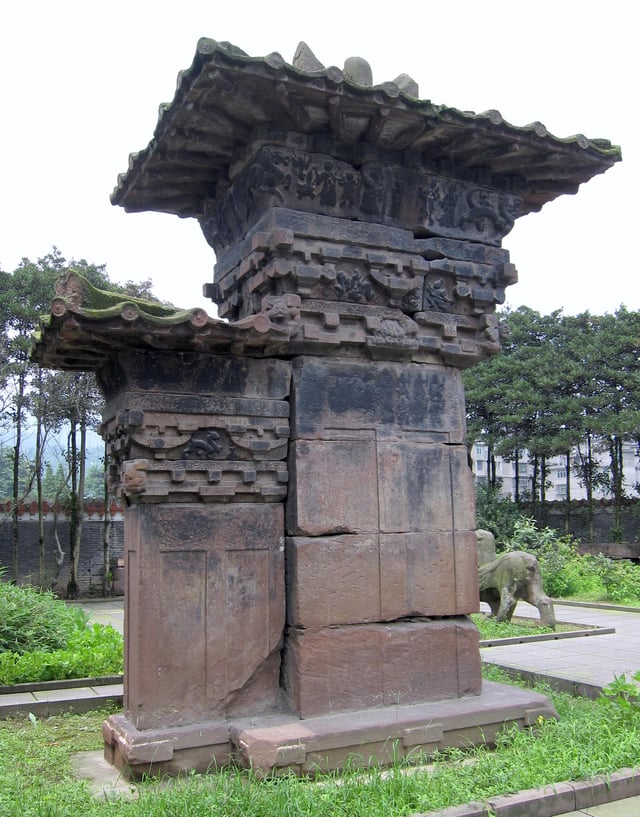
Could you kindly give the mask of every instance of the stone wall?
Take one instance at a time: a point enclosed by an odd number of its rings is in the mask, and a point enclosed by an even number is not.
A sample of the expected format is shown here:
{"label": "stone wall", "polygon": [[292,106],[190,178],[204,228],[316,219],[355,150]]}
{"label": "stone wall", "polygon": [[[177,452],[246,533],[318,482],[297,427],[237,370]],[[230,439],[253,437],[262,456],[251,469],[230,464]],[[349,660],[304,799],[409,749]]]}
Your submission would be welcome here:
{"label": "stone wall", "polygon": [[[567,502],[550,502],[534,510],[523,505],[523,512],[533,514],[539,524],[558,530],[561,534],[570,533],[577,539],[585,543],[591,543],[591,525],[588,504],[584,501],[572,501],[567,514]],[[592,527],[593,531],[593,543],[598,544],[610,543],[617,538],[613,533],[614,523],[614,510],[610,502],[599,501],[594,504]],[[626,543],[640,543],[640,503],[636,500],[628,500],[622,507],[622,541]]]}
{"label": "stone wall", "polygon": [[[81,596],[101,594],[103,570],[103,520],[93,517],[83,522],[78,579],[79,592]],[[38,535],[38,521],[32,518],[22,518],[19,525],[19,581],[37,583],[39,568]],[[54,528],[52,518],[45,521],[45,554],[46,586],[50,587],[56,572]],[[0,518],[0,565],[10,570],[12,559],[12,528],[10,518],[4,514]],[[59,518],[57,523],[59,540],[65,554],[64,562],[57,585],[64,590],[68,579],[69,555],[69,523],[65,518]],[[112,521],[110,528],[110,545],[111,567],[117,565],[117,560],[122,559],[124,554],[123,539],[123,522],[121,518]]]}

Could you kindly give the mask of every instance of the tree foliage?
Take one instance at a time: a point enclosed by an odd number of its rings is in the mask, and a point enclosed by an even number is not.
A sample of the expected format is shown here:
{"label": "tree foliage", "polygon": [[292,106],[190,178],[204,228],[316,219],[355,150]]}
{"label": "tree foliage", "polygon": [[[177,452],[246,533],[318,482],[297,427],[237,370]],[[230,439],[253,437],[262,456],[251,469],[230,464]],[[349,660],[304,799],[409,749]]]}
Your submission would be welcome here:
{"label": "tree foliage", "polygon": [[[50,440],[66,429],[67,437],[63,460],[65,473],[56,480],[55,495],[46,499],[65,498],[69,508],[71,528],[69,594],[73,595],[82,521],[82,499],[85,494],[86,433],[99,422],[101,399],[93,374],[89,373],[43,371],[30,360],[31,338],[40,316],[48,312],[58,276],[68,270],[75,270],[97,287],[148,300],[152,297],[150,280],[117,285],[109,280],[104,265],[65,259],[55,247],[49,254],[34,261],[24,258],[12,274],[0,270],[0,420],[10,444],[0,450],[0,487],[12,501],[12,554],[11,575],[16,581],[19,574],[19,538],[18,509],[24,498],[36,496],[40,513],[40,583],[44,583],[44,529],[42,509],[46,489],[51,488],[51,479],[47,480],[47,447]],[[35,453],[26,454],[25,439],[26,431],[35,436]],[[7,465],[11,472],[7,479]]]}
{"label": "tree foliage", "polygon": [[[618,526],[623,495],[622,442],[640,440],[640,313],[621,307],[614,313],[597,316],[587,312],[574,316],[557,311],[545,316],[525,306],[504,314],[509,333],[502,354],[465,372],[469,438],[483,440],[494,451],[509,459],[526,450],[533,464],[533,483],[530,488],[533,500],[544,500],[545,462],[551,456],[565,456],[568,469],[573,467],[585,490],[591,504],[596,488],[605,488],[613,500]],[[609,466],[605,469],[598,465],[595,455],[597,445],[609,451]],[[574,463],[569,454],[578,451],[578,460]]]}

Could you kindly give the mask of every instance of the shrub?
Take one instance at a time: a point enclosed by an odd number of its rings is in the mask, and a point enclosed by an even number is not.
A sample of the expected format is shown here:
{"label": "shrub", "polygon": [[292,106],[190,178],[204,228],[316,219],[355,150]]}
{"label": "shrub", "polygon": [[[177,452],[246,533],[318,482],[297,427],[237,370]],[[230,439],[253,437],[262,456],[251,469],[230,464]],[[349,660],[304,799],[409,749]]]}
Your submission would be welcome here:
{"label": "shrub", "polygon": [[538,558],[545,592],[552,597],[586,596],[603,599],[615,603],[637,603],[640,599],[640,567],[626,560],[613,560],[602,555],[594,556],[579,554],[574,540],[569,536],[562,536],[550,528],[538,529],[533,519],[524,517],[514,523],[513,533],[507,544],[507,550],[522,550],[532,553]]}
{"label": "shrub", "polygon": [[78,631],[70,637],[66,648],[52,651],[35,651],[21,654],[9,651],[0,653],[0,684],[13,685],[13,684],[121,674],[123,670],[123,638],[111,625],[95,624]]}
{"label": "shrub", "polygon": [[526,550],[538,558],[545,592],[552,597],[558,597],[599,593],[605,596],[605,587],[601,579],[595,558],[580,555],[571,536],[562,536],[556,531],[550,528],[538,529],[533,519],[524,517],[515,523],[513,534],[508,543],[508,550]]}
{"label": "shrub", "polygon": [[476,499],[477,527],[482,529],[489,530],[495,537],[498,551],[504,549],[504,545],[513,535],[515,525],[522,520],[523,516],[518,507],[514,502],[500,495],[500,481],[497,486],[493,487],[485,483],[476,486]]}
{"label": "shrub", "polygon": [[20,654],[34,650],[48,651],[64,647],[72,635],[85,626],[86,618],[82,610],[69,608],[51,593],[27,586],[17,586],[1,580],[6,570],[0,567],[0,651],[7,650]]}
{"label": "shrub", "polygon": [[640,567],[626,560],[613,560],[602,555],[594,558],[602,582],[606,590],[607,599],[616,603],[632,602],[640,599]]}

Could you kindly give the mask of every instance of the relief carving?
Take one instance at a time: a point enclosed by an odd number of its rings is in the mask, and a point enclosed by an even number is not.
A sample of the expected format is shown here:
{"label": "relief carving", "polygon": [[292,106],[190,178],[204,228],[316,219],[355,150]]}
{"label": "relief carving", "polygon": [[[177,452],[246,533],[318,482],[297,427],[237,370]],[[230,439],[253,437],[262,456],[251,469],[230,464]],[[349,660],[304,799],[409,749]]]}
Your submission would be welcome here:
{"label": "relief carving", "polygon": [[128,499],[139,495],[145,492],[147,483],[146,472],[149,464],[147,460],[142,459],[125,461],[122,470],[122,494]]}
{"label": "relief carving", "polygon": [[433,281],[425,282],[424,303],[423,309],[427,310],[444,311],[442,312],[450,311],[450,307],[455,302],[449,296],[442,277]]}
{"label": "relief carving", "polygon": [[333,288],[337,294],[338,298],[356,303],[363,303],[370,302],[374,299],[375,294],[372,286],[365,275],[355,270],[350,274],[342,271],[337,273],[336,277],[336,281]]}
{"label": "relief carving", "polygon": [[222,448],[220,441],[220,434],[214,429],[196,431],[191,437],[189,442],[182,452],[182,458],[187,459],[213,459],[220,455]]}

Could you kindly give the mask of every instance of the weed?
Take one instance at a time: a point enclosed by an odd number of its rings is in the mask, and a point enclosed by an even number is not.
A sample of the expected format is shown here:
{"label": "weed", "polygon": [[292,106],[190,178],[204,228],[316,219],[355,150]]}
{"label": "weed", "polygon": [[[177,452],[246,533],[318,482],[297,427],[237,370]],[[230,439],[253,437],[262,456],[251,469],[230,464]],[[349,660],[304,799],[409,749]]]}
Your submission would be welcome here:
{"label": "weed", "polygon": [[[206,817],[255,817],[381,817],[392,814],[396,817],[434,810],[547,784],[605,774],[626,766],[635,766],[640,755],[640,712],[634,706],[628,714],[614,712],[596,702],[546,690],[551,695],[560,717],[558,721],[541,719],[534,730],[502,729],[494,752],[484,745],[473,749],[442,752],[432,758],[429,766],[410,767],[406,760],[398,759],[391,769],[360,770],[354,766],[343,773],[324,774],[310,780],[291,775],[261,780],[249,771],[230,769],[205,775],[187,774],[168,785],[166,781],[150,780],[138,785],[139,799],[131,802],[94,800],[82,782],[73,779],[70,756],[77,751],[101,748],[101,725],[105,712],[41,719],[35,729],[28,718],[0,722],[0,813],[5,817],[108,817]],[[486,669],[493,679],[505,680],[493,667]]]}
{"label": "weed", "polygon": [[606,707],[609,712],[613,712],[627,720],[632,721],[640,714],[640,671],[637,671],[628,681],[625,673],[614,677],[614,681],[604,688],[602,694],[598,699],[599,703]]}

